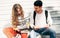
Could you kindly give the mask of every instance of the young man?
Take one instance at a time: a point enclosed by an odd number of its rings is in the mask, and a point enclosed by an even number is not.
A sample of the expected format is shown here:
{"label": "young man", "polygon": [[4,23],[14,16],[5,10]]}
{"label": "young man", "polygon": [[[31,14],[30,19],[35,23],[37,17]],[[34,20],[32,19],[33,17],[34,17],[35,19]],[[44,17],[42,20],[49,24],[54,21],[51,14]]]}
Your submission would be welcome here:
{"label": "young man", "polygon": [[[35,1],[34,4],[34,10],[31,14],[30,19],[30,24],[31,28],[35,29],[31,31],[30,34],[31,38],[36,38],[36,36],[40,34],[43,35],[50,35],[50,38],[56,38],[56,34],[55,31],[54,31],[49,28],[50,26],[51,24],[52,26],[52,20],[50,15],[47,11],[42,9],[42,1]],[[45,13],[45,12],[47,12],[47,19]],[[34,13],[35,13],[35,14],[34,15]]]}

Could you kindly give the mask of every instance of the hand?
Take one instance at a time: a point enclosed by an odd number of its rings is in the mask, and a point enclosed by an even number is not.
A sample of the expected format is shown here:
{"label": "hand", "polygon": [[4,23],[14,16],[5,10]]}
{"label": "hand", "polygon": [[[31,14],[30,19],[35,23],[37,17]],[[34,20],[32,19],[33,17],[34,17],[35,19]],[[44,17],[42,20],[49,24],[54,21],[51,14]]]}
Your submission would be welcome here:
{"label": "hand", "polygon": [[45,27],[45,28],[49,28],[49,27],[48,23]]}
{"label": "hand", "polygon": [[40,28],[39,26],[34,26],[33,28],[36,30]]}
{"label": "hand", "polygon": [[19,32],[21,31],[17,28],[13,28],[14,30]]}

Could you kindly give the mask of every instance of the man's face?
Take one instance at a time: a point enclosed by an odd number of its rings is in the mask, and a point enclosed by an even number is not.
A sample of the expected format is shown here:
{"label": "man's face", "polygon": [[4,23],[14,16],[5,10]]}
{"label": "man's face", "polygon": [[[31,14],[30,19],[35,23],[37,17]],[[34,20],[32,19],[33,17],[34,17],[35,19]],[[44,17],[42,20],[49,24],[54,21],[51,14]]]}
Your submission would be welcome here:
{"label": "man's face", "polygon": [[42,6],[40,7],[38,6],[34,6],[34,9],[38,14],[41,9],[42,11]]}

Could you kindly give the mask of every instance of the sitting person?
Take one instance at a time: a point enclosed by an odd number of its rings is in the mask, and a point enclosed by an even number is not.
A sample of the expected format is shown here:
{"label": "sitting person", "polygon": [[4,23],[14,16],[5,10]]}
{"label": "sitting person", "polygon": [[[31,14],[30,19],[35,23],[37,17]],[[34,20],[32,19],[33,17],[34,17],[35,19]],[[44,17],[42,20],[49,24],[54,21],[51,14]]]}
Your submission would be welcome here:
{"label": "sitting person", "polygon": [[31,29],[32,27],[33,29],[30,33],[30,38],[36,38],[36,36],[40,34],[43,35],[50,35],[50,38],[56,38],[56,34],[55,31],[50,28],[50,27],[52,24],[52,20],[50,15],[47,10],[43,10],[42,7],[42,1],[37,0],[37,1],[34,2],[34,11],[32,13],[31,11],[30,22]]}
{"label": "sitting person", "polygon": [[[17,37],[17,34],[18,36],[21,36],[21,31],[20,28],[23,28],[19,26],[22,26],[23,25],[22,22],[24,18],[23,10],[20,4],[14,4],[12,9],[12,27],[8,27],[3,29],[4,34],[6,35],[8,38]],[[22,38],[27,38],[27,36],[23,37]],[[21,38],[21,37],[20,37]]]}

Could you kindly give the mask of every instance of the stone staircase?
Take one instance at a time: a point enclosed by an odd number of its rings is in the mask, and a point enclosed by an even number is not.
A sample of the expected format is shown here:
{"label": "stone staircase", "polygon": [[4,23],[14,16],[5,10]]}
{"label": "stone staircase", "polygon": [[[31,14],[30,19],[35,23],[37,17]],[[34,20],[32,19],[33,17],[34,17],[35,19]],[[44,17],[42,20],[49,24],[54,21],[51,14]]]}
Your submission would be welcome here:
{"label": "stone staircase", "polygon": [[56,33],[60,33],[60,28],[59,30],[60,26],[60,15],[59,11],[55,10],[51,10],[53,11],[50,11],[50,13],[52,17],[53,21],[53,25],[51,25],[55,27],[55,29]]}
{"label": "stone staircase", "polygon": [[[53,22],[52,28],[54,28],[52,29],[56,31],[56,38],[60,38],[60,11],[55,10],[51,10],[48,12],[50,12]],[[51,36],[47,35],[48,36],[45,35],[44,34],[42,38],[49,38]]]}

